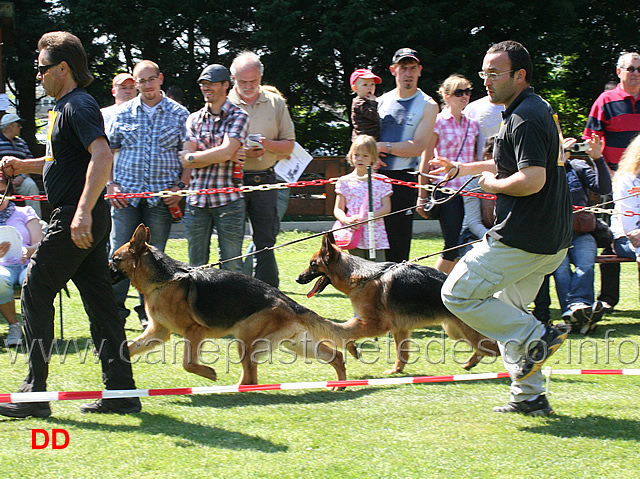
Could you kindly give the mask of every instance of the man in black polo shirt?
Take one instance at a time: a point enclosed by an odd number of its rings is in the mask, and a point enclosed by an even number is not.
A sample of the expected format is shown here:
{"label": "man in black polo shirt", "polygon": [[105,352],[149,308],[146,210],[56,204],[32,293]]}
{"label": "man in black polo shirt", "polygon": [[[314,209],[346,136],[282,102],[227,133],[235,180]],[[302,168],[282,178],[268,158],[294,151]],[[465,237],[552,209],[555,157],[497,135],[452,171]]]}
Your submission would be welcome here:
{"label": "man in black polo shirt", "polygon": [[[135,389],[123,325],[118,316],[110,282],[106,245],[111,223],[108,203],[102,198],[112,165],[112,157],[104,130],[103,120],[97,102],[83,89],[94,79],[88,70],[86,53],[79,39],[68,32],[51,32],[42,36],[38,44],[39,52],[37,77],[48,95],[56,98],[56,106],[49,114],[48,136],[46,154],[43,158],[22,160],[15,157],[4,157],[0,166],[10,176],[23,173],[43,173],[44,186],[53,210],[48,231],[31,259],[22,292],[22,312],[29,351],[29,372],[19,392],[39,392],[45,390],[49,367],[43,353],[50,351],[53,340],[54,297],[70,278],[79,290],[89,319],[92,338],[101,360],[103,379],[107,389]],[[83,413],[129,413],[141,411],[139,398],[100,399],[80,407]],[[52,413],[48,402],[0,404],[0,415],[13,417],[48,417]]]}
{"label": "man in black polo shirt", "polygon": [[553,412],[544,394],[542,365],[567,337],[568,330],[544,326],[528,310],[545,276],[555,270],[564,258],[572,236],[572,210],[563,162],[559,128],[549,105],[530,88],[532,64],[528,51],[518,42],[506,41],[492,46],[485,56],[480,74],[491,102],[505,105],[504,121],[496,140],[493,160],[466,164],[457,164],[441,158],[432,161],[444,172],[459,166],[461,175],[483,173],[478,183],[484,191],[496,194],[496,223],[483,240],[460,260],[446,280],[441,294],[447,308],[470,326],[499,343],[505,366],[511,376],[511,400],[507,405],[495,407],[494,412],[513,412],[536,416],[545,416]]}

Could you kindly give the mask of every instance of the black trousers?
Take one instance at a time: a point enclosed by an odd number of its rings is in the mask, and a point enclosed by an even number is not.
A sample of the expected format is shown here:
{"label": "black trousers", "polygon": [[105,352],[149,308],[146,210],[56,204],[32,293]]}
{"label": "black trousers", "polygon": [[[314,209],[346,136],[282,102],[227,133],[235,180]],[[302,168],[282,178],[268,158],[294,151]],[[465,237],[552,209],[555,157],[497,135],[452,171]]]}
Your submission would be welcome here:
{"label": "black trousers", "polygon": [[72,280],[78,289],[89,320],[91,336],[101,361],[103,380],[107,389],[131,389],[135,388],[123,324],[119,318],[111,285],[107,256],[107,244],[111,223],[108,203],[100,199],[92,212],[94,245],[86,250],[78,248],[71,239],[70,226],[76,206],[63,206],[53,210],[49,229],[29,264],[22,293],[22,314],[29,353],[29,372],[20,388],[20,392],[45,391],[49,366],[48,361],[54,337],[54,298],[68,281]]}
{"label": "black trousers", "polygon": [[[386,260],[393,262],[401,262],[409,259],[410,250],[412,235],[412,230],[414,209],[403,212],[390,215],[384,218],[385,225],[390,247],[386,252]],[[391,211],[394,212],[410,207],[416,206],[417,198],[417,189],[400,185],[393,185],[393,193],[391,197]],[[385,170],[379,172],[390,178],[410,182],[416,182],[416,177],[408,173],[408,170]]]}

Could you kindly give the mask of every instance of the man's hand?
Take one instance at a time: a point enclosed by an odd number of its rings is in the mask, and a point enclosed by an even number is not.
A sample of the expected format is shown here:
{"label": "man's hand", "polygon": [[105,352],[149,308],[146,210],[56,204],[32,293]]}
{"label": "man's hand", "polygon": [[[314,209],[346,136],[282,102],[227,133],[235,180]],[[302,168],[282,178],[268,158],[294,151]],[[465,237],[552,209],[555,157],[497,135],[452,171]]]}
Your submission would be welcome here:
{"label": "man's hand", "polygon": [[[110,204],[115,208],[119,209],[127,207],[129,200],[125,198],[109,198]],[[112,195],[123,193],[122,192],[120,185],[116,183],[111,183],[107,188],[107,194]]]}
{"label": "man's hand", "polygon": [[626,235],[634,248],[636,248],[640,247],[640,229],[636,229],[631,231]]}
{"label": "man's hand", "polygon": [[91,247],[93,243],[92,228],[92,218],[90,210],[86,215],[80,208],[78,208],[71,222],[71,239],[78,248],[87,249]]}
{"label": "man's hand", "polygon": [[24,161],[16,157],[10,156],[3,156],[0,162],[0,168],[6,176],[10,177],[14,177],[17,175],[22,173],[22,169],[24,166]]}
{"label": "man's hand", "polygon": [[435,169],[430,169],[429,174],[435,175],[439,175],[446,174],[447,179],[453,174],[454,174],[459,167],[458,163],[450,160],[446,157],[442,157],[438,156],[438,157],[431,159],[429,162],[430,167],[435,167]]}
{"label": "man's hand", "polygon": [[[177,206],[180,201],[181,197],[178,195],[167,195],[169,196],[162,197],[162,201],[169,207]],[[180,187],[174,186],[166,190],[163,191],[169,191],[173,192],[180,191]]]}

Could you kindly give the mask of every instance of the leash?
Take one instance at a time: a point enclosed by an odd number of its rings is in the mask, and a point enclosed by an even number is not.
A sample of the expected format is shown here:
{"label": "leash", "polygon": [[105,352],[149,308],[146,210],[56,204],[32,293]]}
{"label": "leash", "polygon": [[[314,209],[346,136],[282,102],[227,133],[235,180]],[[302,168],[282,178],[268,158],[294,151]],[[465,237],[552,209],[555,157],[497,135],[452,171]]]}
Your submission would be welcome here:
{"label": "leash", "polygon": [[[9,190],[11,185],[12,177],[6,175],[5,173],[5,176],[7,176],[7,186],[0,200],[0,204],[1,206],[4,202],[6,198],[8,190]],[[3,169],[3,173],[4,175],[4,171]]]}
{"label": "leash", "polygon": [[[367,219],[361,221],[353,224],[316,233],[308,236],[277,245],[266,247],[256,251],[213,263],[208,264],[195,267],[195,269],[204,269],[221,265],[231,261],[247,258],[267,251],[274,251],[281,248],[322,236],[328,233],[369,223],[369,222],[382,219],[388,216],[406,212],[415,209],[418,205],[413,206],[402,209],[379,216],[371,220]],[[460,195],[466,186],[476,177],[481,175],[475,175],[468,180],[449,197],[438,200],[439,204],[443,204]],[[416,259],[416,261],[451,250],[462,247],[467,245],[459,245],[459,246],[428,255],[422,258]],[[440,181],[436,187],[440,186],[456,176],[457,172],[454,176]],[[430,187],[433,185],[424,185],[421,187]]]}

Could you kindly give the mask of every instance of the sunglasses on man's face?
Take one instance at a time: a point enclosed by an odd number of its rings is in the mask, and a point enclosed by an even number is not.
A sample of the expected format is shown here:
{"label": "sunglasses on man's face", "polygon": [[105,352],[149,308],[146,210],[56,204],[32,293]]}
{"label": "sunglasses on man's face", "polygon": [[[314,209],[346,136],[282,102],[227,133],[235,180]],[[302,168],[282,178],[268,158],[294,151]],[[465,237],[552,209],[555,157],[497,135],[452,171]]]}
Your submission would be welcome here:
{"label": "sunglasses on man's face", "polygon": [[637,71],[640,73],[640,67],[629,66],[625,68],[622,68],[622,70],[625,70],[631,73],[633,73]]}
{"label": "sunglasses on man's face", "polygon": [[465,95],[471,96],[472,90],[472,88],[468,88],[464,89],[457,89],[453,92],[454,96],[459,97],[461,97]]}
{"label": "sunglasses on man's face", "polygon": [[60,64],[62,62],[58,62],[56,63],[44,65],[38,65],[37,68],[38,71],[41,76],[45,76],[43,75],[51,68],[55,66]]}

